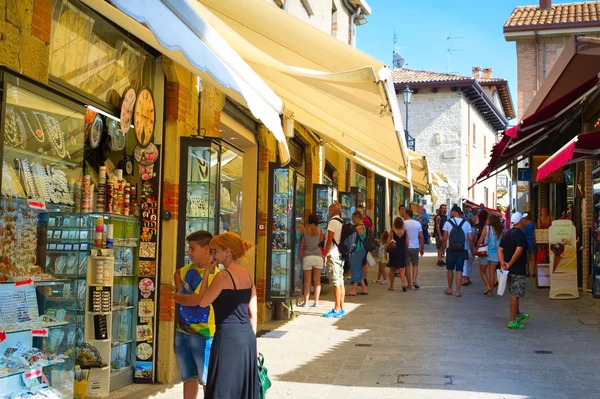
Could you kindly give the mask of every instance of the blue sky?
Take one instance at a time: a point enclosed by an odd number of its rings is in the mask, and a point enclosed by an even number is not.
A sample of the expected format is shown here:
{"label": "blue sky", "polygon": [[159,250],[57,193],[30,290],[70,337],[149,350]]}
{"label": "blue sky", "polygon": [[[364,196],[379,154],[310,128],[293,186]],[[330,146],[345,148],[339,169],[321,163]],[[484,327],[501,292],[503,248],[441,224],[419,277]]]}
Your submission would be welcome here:
{"label": "blue sky", "polygon": [[[450,72],[471,77],[472,66],[493,67],[493,77],[508,79],[515,109],[517,89],[516,48],[514,42],[506,42],[503,33],[503,26],[515,7],[521,5],[539,5],[539,0],[495,0],[478,2],[463,0],[367,0],[372,10],[372,15],[368,17],[368,23],[357,28],[357,48],[391,66],[392,59],[394,28],[397,35],[397,44],[400,48],[399,52],[406,60],[405,68],[427,70],[447,73],[447,50],[450,45],[457,50],[451,53],[451,61]],[[554,0],[553,4],[566,3],[570,1],[559,1]],[[449,36],[462,37],[448,41]]]}

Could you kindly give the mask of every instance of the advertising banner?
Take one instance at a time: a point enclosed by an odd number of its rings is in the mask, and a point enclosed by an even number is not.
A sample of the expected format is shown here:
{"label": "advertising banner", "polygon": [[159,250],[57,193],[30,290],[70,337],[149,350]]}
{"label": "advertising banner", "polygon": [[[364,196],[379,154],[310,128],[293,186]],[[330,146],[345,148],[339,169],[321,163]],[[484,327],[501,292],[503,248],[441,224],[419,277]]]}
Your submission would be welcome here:
{"label": "advertising banner", "polygon": [[576,232],[575,227],[570,220],[557,220],[552,222],[549,232],[550,262],[550,288],[549,297],[552,299],[574,299],[579,297],[579,292],[577,288],[577,255]]}

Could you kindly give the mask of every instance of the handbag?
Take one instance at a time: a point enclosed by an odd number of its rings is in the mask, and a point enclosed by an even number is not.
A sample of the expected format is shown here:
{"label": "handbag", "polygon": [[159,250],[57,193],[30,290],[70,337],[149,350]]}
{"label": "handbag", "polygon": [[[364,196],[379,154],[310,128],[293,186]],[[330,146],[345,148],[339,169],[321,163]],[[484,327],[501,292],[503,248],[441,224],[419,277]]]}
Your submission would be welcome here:
{"label": "handbag", "polygon": [[366,257],[366,261],[369,267],[374,267],[377,263],[373,256],[372,256],[371,252],[368,252]]}
{"label": "handbag", "polygon": [[272,384],[268,374],[268,370],[264,365],[264,355],[260,352],[257,359],[258,365],[258,373],[260,388],[260,398],[262,399],[266,398],[266,391],[270,388]]}
{"label": "handbag", "polygon": [[388,244],[386,248],[386,252],[391,253],[395,251],[396,249],[396,242],[393,238]]}
{"label": "handbag", "polygon": [[481,257],[487,257],[488,253],[488,249],[489,237],[490,230],[488,227],[487,232],[489,234],[487,234],[485,242],[478,247],[476,252],[476,256]]}
{"label": "handbag", "polygon": [[497,293],[498,296],[502,296],[504,293],[506,288],[508,276],[508,270],[502,270],[498,269],[496,270],[497,274],[497,278],[498,282]]}

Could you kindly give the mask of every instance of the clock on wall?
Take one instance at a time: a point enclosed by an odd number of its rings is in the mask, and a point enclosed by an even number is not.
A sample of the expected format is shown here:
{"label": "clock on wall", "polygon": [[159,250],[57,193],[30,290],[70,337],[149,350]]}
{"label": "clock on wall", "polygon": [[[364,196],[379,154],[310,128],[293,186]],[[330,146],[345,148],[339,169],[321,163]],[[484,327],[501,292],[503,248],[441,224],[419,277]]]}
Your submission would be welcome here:
{"label": "clock on wall", "polygon": [[132,123],[133,110],[136,98],[135,88],[129,87],[124,91],[122,98],[120,118],[121,129],[124,135],[129,131]]}
{"label": "clock on wall", "polygon": [[150,144],[153,136],[155,124],[155,106],[152,94],[149,88],[145,87],[139,91],[136,99],[134,109],[134,129],[136,140],[140,147],[145,148]]}

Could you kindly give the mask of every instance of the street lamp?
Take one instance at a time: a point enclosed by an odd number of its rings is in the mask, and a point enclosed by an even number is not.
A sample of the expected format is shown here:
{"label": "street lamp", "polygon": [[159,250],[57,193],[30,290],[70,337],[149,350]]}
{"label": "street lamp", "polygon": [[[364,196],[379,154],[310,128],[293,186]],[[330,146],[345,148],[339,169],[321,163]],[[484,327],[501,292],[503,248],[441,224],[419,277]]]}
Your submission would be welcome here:
{"label": "street lamp", "polygon": [[412,96],[413,92],[407,84],[403,92],[403,96],[405,105],[406,112],[405,131],[405,136],[408,148],[415,151],[415,139],[409,134],[408,125],[408,107],[411,101]]}

